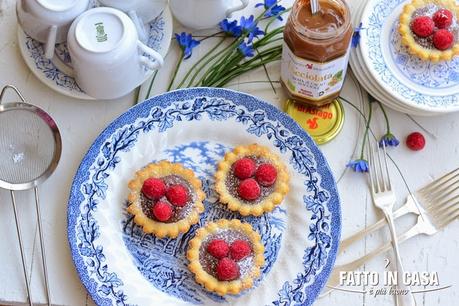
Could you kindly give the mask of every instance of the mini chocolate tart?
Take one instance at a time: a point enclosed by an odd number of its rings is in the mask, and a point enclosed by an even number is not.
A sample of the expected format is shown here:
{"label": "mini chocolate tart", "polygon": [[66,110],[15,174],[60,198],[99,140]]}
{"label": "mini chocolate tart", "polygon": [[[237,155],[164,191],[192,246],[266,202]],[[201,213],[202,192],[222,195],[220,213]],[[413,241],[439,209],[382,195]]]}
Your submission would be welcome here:
{"label": "mini chocolate tart", "polygon": [[246,216],[250,215],[259,216],[266,212],[272,211],[276,205],[280,204],[289,190],[288,182],[289,178],[286,166],[282,163],[279,157],[273,153],[267,148],[256,144],[252,144],[247,146],[238,146],[233,151],[226,154],[224,158],[218,165],[218,170],[215,175],[216,181],[216,190],[219,195],[220,202],[227,205],[230,210],[239,212],[241,215]]}
{"label": "mini chocolate tart", "polygon": [[399,19],[400,23],[399,28],[399,32],[402,38],[401,43],[407,47],[409,53],[418,57],[423,60],[435,62],[451,60],[454,56],[459,55],[459,7],[454,0],[413,0],[405,5]]}
{"label": "mini chocolate tart", "polygon": [[250,224],[242,222],[236,219],[230,220],[220,219],[220,220],[208,223],[205,227],[199,229],[196,233],[195,237],[190,241],[187,253],[187,257],[190,262],[189,267],[190,271],[195,274],[195,280],[202,285],[208,290],[223,296],[227,294],[237,294],[244,290],[251,288],[254,284],[254,280],[260,276],[261,268],[264,264],[264,248],[259,234],[255,232]]}
{"label": "mini chocolate tart", "polygon": [[135,216],[134,221],[137,225],[141,226],[145,233],[152,234],[160,238],[167,237],[176,238],[180,233],[184,233],[189,230],[191,225],[196,224],[199,220],[199,216],[204,210],[203,202],[205,195],[202,189],[201,181],[195,176],[193,171],[185,168],[180,164],[176,164],[165,161],[161,161],[147,165],[146,167],[136,172],[134,179],[129,182],[128,186],[131,192],[128,197],[129,204],[127,211]]}

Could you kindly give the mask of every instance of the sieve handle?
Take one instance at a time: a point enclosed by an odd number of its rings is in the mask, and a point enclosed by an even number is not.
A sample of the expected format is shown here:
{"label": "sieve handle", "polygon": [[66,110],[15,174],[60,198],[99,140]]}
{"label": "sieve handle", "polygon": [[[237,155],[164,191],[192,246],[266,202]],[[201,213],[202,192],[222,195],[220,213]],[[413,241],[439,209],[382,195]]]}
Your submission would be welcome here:
{"label": "sieve handle", "polygon": [[6,85],[2,90],[0,94],[0,104],[1,104],[5,93],[7,90],[8,89],[14,90],[21,100],[23,102],[25,102],[25,100],[23,96],[15,86],[11,85]]}

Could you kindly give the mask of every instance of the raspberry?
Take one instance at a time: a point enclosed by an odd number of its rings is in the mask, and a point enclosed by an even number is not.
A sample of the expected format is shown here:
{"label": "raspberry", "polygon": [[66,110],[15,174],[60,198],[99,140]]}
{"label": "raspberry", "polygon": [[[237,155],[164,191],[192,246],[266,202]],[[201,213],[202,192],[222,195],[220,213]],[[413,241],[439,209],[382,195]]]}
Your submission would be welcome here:
{"label": "raspberry", "polygon": [[432,18],[437,28],[442,29],[449,27],[452,23],[453,19],[453,15],[450,10],[444,9],[440,9],[434,14]]}
{"label": "raspberry", "polygon": [[212,241],[208,244],[206,249],[209,254],[218,259],[219,259],[223,258],[227,256],[229,252],[229,246],[224,240],[218,239]]}
{"label": "raspberry", "polygon": [[406,140],[406,144],[410,150],[417,151],[424,149],[426,141],[425,140],[424,136],[420,133],[418,132],[414,132],[409,135]]}
{"label": "raspberry", "polygon": [[230,255],[233,260],[237,261],[241,260],[246,257],[252,252],[251,247],[247,241],[241,240],[235,240],[230,246]]}
{"label": "raspberry", "polygon": [[433,43],[435,47],[439,50],[444,50],[448,49],[452,46],[454,39],[454,37],[452,33],[447,30],[443,29],[436,31],[433,36]]}
{"label": "raspberry", "polygon": [[150,178],[144,181],[144,182],[141,190],[144,195],[148,198],[155,200],[157,200],[164,196],[166,192],[166,187],[164,183],[161,179],[154,178]]}
{"label": "raspberry", "polygon": [[263,164],[258,167],[258,168],[255,174],[256,179],[259,184],[266,187],[270,186],[274,184],[277,178],[277,171],[275,167],[273,165],[269,164]]}
{"label": "raspberry", "polygon": [[231,281],[237,279],[240,275],[240,271],[239,267],[236,263],[236,262],[231,259],[227,258],[220,259],[216,267],[216,275],[218,280],[223,281]]}
{"label": "raspberry", "polygon": [[253,176],[255,172],[256,168],[256,164],[255,163],[252,159],[248,158],[243,158],[235,162],[234,167],[234,175],[240,179],[245,179]]}
{"label": "raspberry", "polygon": [[172,216],[172,209],[170,205],[164,202],[159,201],[153,206],[152,211],[153,214],[158,221],[164,222],[169,220]]}
{"label": "raspberry", "polygon": [[431,18],[427,16],[419,16],[421,17],[417,17],[412,21],[411,25],[411,29],[417,36],[425,38],[426,37],[430,36],[434,31],[435,24]]}
{"label": "raspberry", "polygon": [[181,185],[177,184],[172,186],[168,188],[166,192],[166,196],[169,202],[175,206],[182,207],[187,203],[188,199],[188,193],[185,187]]}
{"label": "raspberry", "polygon": [[238,192],[239,195],[242,199],[250,201],[255,200],[260,196],[261,192],[261,190],[259,185],[256,180],[252,178],[248,178],[239,183]]}

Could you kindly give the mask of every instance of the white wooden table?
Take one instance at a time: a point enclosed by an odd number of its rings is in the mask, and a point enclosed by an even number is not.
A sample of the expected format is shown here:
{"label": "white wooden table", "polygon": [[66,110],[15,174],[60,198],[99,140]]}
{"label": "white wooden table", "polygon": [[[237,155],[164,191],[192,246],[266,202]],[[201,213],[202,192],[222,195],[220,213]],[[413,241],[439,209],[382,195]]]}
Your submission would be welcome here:
{"label": "white wooden table", "polygon": [[[132,106],[135,99],[134,94],[114,101],[94,102],[81,101],[66,97],[52,91],[33,76],[21,58],[16,39],[17,24],[13,0],[0,0],[0,87],[9,84],[16,85],[27,99],[47,111],[57,122],[61,130],[63,142],[63,154],[56,172],[40,188],[44,230],[53,305],[92,305],[93,303],[80,282],[72,263],[67,240],[67,201],[72,180],[80,161],[95,138],[112,120]],[[382,216],[373,206],[370,199],[365,176],[345,170],[345,165],[358,149],[358,134],[362,129],[360,116],[350,107],[345,104],[346,118],[343,131],[334,141],[321,147],[337,179],[342,202],[343,238],[369,225]],[[418,305],[436,305],[449,306],[458,305],[459,297],[459,222],[455,222],[433,237],[417,237],[400,246],[406,271],[437,271],[442,285],[454,285],[443,291],[415,295]],[[391,153],[412,191],[459,166],[459,113],[432,118],[414,118],[432,134],[427,136],[427,147],[422,151],[415,154],[402,145]],[[26,295],[9,192],[0,189],[0,234],[1,240],[0,263],[0,304],[25,304]],[[19,192],[17,198],[20,218],[25,238],[26,254],[34,301],[43,302],[45,297],[39,252],[37,227],[32,192]],[[337,291],[315,302],[317,306],[334,305],[395,305],[391,296],[373,297]],[[268,84],[240,84],[249,80],[266,80],[265,74],[262,70],[240,78],[231,88],[254,94],[280,107],[284,98],[278,86],[276,95]],[[388,231],[384,230],[369,236],[337,259],[338,263],[361,256],[376,246],[389,239]],[[417,125],[403,114],[389,111],[393,131],[402,141],[410,132],[419,130]],[[173,43],[164,68],[153,89],[153,94],[164,91],[168,77],[174,66],[178,47]],[[394,259],[390,251],[366,264],[362,269],[366,271],[384,272],[385,258]],[[358,90],[349,76],[342,95],[359,106]],[[391,164],[400,206],[408,191],[395,167]],[[379,112],[373,122],[373,130],[379,135],[384,134],[384,120]],[[397,223],[401,232],[414,223],[415,219],[407,217]],[[280,67],[276,64],[268,68],[274,75]],[[202,52],[206,49],[205,45],[194,52]],[[174,31],[182,31],[178,25]],[[258,1],[251,1],[251,6]]]}

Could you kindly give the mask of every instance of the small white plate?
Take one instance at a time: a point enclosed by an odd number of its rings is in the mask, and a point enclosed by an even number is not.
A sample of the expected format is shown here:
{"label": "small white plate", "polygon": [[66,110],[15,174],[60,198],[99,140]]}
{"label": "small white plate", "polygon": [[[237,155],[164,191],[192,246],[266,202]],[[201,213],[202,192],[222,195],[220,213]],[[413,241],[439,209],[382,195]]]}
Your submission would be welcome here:
{"label": "small white plate", "polygon": [[401,104],[419,111],[438,113],[445,113],[459,110],[459,97],[457,93],[459,89],[459,58],[446,62],[442,62],[435,64],[418,60],[415,56],[410,55],[400,43],[400,38],[397,30],[398,18],[407,0],[388,0],[384,1],[370,0],[364,10],[362,16],[362,21],[364,29],[361,33],[360,47],[364,62],[361,66],[366,66],[373,77],[382,89]]}
{"label": "small white plate", "polygon": [[[81,90],[73,77],[73,71],[71,65],[71,60],[65,43],[56,45],[55,57],[51,60],[47,60],[44,56],[43,44],[36,41],[24,33],[19,25],[17,34],[20,51],[23,58],[29,68],[36,77],[46,85],[55,91],[67,96],[83,100],[95,100]],[[146,44],[158,52],[164,57],[167,53],[169,49],[173,32],[173,19],[169,7],[166,7],[164,11],[154,20],[146,25],[148,32],[148,40]],[[146,76],[145,80],[149,79],[153,72]]]}
{"label": "small white plate", "polygon": [[[358,81],[371,95],[382,103],[395,110],[404,113],[417,116],[428,116],[437,115],[438,113],[420,110],[401,103],[386,92],[384,90],[373,77],[365,65],[359,44],[358,48],[353,48],[350,57],[350,64]],[[355,10],[354,19],[354,25],[359,26],[363,11],[367,5],[363,3]]]}

